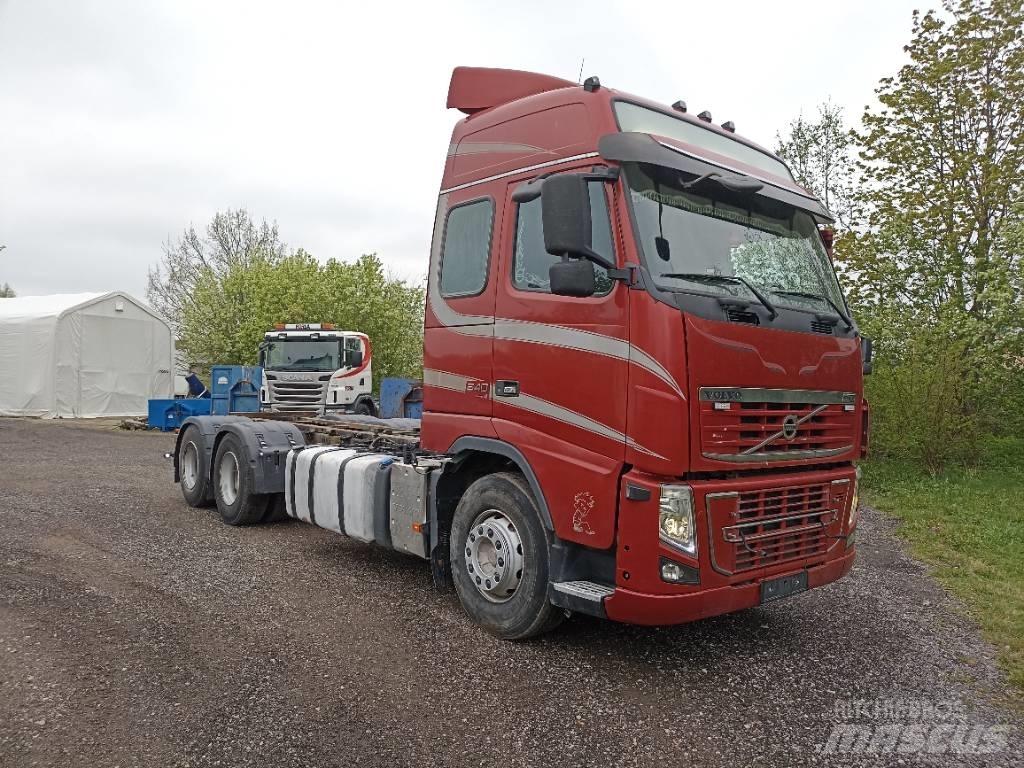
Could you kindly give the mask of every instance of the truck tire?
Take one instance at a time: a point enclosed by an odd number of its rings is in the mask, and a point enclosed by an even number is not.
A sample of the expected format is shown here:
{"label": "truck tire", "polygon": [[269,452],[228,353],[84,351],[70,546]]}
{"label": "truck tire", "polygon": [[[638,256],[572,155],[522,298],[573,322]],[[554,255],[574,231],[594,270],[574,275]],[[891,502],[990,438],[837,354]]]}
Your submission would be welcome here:
{"label": "truck tire", "polygon": [[215,456],[213,470],[213,486],[218,510],[224,522],[233,526],[250,525],[263,522],[273,498],[270,494],[257,494],[252,492],[253,478],[245,450],[236,436],[230,433],[225,435],[218,445]]}
{"label": "truck tire", "polygon": [[373,403],[366,400],[362,400],[357,402],[354,408],[354,413],[358,415],[364,415],[375,416]]}
{"label": "truck tire", "polygon": [[521,476],[511,473],[495,473],[481,478],[472,483],[460,499],[453,517],[450,540],[450,556],[452,575],[461,604],[470,617],[492,634],[507,641],[528,639],[553,629],[565,615],[548,601],[549,537],[527,485]]}
{"label": "truck tire", "polygon": [[185,502],[193,507],[207,507],[213,505],[214,499],[210,477],[210,470],[201,434],[196,426],[191,425],[186,428],[179,443],[177,461],[179,481]]}

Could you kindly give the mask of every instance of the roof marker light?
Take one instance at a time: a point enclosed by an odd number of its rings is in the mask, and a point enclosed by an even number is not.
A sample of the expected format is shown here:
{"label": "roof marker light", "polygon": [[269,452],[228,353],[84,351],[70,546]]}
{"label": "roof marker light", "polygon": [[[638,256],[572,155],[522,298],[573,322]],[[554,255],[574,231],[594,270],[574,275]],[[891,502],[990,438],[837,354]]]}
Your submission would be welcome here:
{"label": "roof marker light", "polygon": [[591,76],[586,79],[583,84],[584,90],[588,92],[594,92],[598,90],[601,86],[599,78],[596,76]]}
{"label": "roof marker light", "polygon": [[687,113],[687,106],[685,100],[679,100],[672,104],[672,109],[683,113]]}
{"label": "roof marker light", "polygon": [[709,111],[705,110],[698,115],[698,119],[708,123],[712,122],[712,116]]}
{"label": "roof marker light", "polygon": [[735,124],[731,121],[727,121],[720,126],[725,130],[731,133],[735,133]]}

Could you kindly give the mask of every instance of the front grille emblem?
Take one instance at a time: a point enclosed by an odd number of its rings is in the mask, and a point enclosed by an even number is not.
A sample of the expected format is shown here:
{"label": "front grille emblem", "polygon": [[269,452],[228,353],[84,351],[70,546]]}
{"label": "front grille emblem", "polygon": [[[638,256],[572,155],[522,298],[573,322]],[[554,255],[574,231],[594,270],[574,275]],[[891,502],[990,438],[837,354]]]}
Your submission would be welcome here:
{"label": "front grille emblem", "polygon": [[788,441],[792,440],[797,436],[799,421],[797,416],[793,414],[789,414],[784,420],[782,424],[782,437]]}

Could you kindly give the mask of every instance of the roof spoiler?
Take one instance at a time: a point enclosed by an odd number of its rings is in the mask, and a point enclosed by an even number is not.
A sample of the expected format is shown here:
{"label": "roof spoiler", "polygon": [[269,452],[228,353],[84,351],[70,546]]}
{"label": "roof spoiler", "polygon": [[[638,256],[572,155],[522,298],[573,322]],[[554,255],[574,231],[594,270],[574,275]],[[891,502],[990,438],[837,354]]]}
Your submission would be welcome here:
{"label": "roof spoiler", "polygon": [[456,108],[468,115],[522,98],[566,87],[577,87],[576,83],[548,75],[517,70],[460,66],[453,70],[447,98],[447,108]]}

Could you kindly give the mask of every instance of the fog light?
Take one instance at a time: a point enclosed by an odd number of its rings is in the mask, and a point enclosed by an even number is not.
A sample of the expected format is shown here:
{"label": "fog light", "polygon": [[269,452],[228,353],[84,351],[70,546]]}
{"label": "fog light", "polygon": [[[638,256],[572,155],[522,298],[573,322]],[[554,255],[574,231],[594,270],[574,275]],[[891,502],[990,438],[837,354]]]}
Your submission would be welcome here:
{"label": "fog light", "polygon": [[680,564],[663,557],[660,560],[660,570],[662,580],[670,583],[699,584],[699,574],[696,568]]}
{"label": "fog light", "polygon": [[669,545],[692,555],[696,553],[696,547],[692,489],[686,485],[662,485],[659,503],[659,531],[660,539]]}

